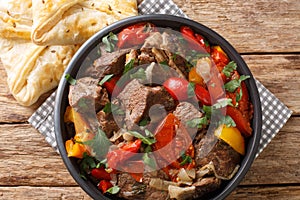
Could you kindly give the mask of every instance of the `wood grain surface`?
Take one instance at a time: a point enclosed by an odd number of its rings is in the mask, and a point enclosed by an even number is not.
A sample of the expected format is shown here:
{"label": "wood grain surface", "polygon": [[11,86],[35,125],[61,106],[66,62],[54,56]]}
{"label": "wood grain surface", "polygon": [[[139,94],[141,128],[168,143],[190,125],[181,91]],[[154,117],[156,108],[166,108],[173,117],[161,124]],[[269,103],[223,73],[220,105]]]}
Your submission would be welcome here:
{"label": "wood grain surface", "polygon": [[[258,199],[273,199],[277,200],[286,199],[296,200],[300,199],[300,169],[299,165],[300,155],[300,122],[299,118],[300,108],[300,0],[282,0],[278,1],[260,0],[247,1],[239,0],[216,0],[212,1],[202,0],[173,0],[191,19],[201,23],[215,30],[230,42],[242,55],[255,77],[293,111],[293,115],[287,123],[256,160],[239,186],[227,199]],[[17,104],[10,93],[6,83],[6,73],[0,63],[0,151],[0,200],[25,199],[31,200],[40,199],[90,199],[86,193],[81,189],[69,174],[60,157],[48,144],[40,133],[27,123],[29,116],[34,112],[50,93],[46,94],[34,105],[30,107],[23,107]]]}

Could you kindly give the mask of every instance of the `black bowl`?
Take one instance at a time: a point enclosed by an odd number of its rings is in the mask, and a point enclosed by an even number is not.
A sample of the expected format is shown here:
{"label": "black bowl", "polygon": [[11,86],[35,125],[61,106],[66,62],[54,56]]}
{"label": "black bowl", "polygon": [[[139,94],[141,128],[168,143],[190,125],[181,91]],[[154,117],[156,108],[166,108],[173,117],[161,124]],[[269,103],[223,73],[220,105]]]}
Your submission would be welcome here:
{"label": "black bowl", "polygon": [[[255,158],[259,143],[261,132],[262,123],[261,110],[261,105],[257,88],[255,81],[249,69],[244,61],[237,51],[221,36],[207,27],[194,21],[185,18],[168,15],[145,15],[128,18],[115,23],[101,30],[88,40],[77,52],[69,64],[63,76],[68,73],[73,77],[75,77],[82,63],[91,50],[95,48],[100,43],[102,38],[112,31],[113,32],[118,32],[130,25],[145,21],[150,22],[160,27],[169,27],[178,30],[183,25],[189,26],[196,32],[204,36],[210,44],[218,45],[222,48],[229,58],[237,63],[239,74],[250,75],[250,79],[246,80],[246,84],[249,92],[250,100],[253,105],[254,113],[252,123],[253,134],[247,143],[246,155],[243,158],[240,168],[234,177],[229,181],[222,185],[222,187],[213,193],[210,199],[223,199],[231,193],[239,184],[249,169]],[[72,176],[82,189],[88,193],[93,199],[109,199],[103,195],[91,181],[80,178],[79,167],[75,158],[68,158],[65,147],[65,141],[70,138],[67,133],[63,119],[64,113],[68,104],[68,99],[69,85],[66,79],[62,78],[59,85],[57,92],[55,104],[55,130],[58,147],[62,158],[67,168]]]}

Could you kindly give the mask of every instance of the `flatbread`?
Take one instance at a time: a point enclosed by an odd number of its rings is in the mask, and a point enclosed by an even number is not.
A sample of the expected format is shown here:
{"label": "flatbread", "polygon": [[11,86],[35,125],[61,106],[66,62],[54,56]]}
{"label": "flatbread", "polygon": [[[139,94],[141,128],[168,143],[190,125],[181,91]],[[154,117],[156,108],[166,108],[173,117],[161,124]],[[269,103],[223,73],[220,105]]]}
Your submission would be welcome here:
{"label": "flatbread", "polygon": [[31,30],[33,21],[32,18],[32,9],[31,11],[32,4],[32,0],[5,0],[0,2],[0,37],[5,38],[18,39],[16,38],[28,39],[28,41],[31,37]]}
{"label": "flatbread", "polygon": [[64,46],[38,46],[34,44],[29,40],[22,40],[0,39],[0,57],[3,65],[7,73],[7,81],[9,89],[18,103],[25,106],[29,106],[36,102],[41,95],[49,91],[57,86],[67,65],[78,48],[79,47],[74,45]]}
{"label": "flatbread", "polygon": [[60,45],[81,44],[98,31],[104,27],[117,21],[128,17],[137,15],[138,13],[136,0],[32,0],[33,28],[31,37],[33,42],[38,45]]}

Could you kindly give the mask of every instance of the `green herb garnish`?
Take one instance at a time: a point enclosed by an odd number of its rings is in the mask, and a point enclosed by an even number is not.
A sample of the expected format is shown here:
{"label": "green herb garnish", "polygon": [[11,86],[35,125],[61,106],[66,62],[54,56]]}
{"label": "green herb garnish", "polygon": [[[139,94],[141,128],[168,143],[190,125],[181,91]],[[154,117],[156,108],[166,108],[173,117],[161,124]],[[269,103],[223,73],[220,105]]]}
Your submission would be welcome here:
{"label": "green herb garnish", "polygon": [[102,42],[104,43],[106,47],[105,50],[108,52],[112,52],[114,50],[115,46],[115,44],[118,40],[117,34],[116,36],[114,33],[110,32],[108,35],[102,38]]}
{"label": "green herb garnish", "polygon": [[110,75],[105,75],[99,83],[100,87],[101,86],[106,82],[110,80],[114,75],[115,74],[108,74]]}
{"label": "green herb garnish", "polygon": [[109,103],[106,103],[103,109],[103,112],[108,113],[106,114],[111,113],[119,115],[125,114],[125,112],[120,108],[116,105],[111,103],[112,102],[107,102]]}
{"label": "green herb garnish", "polygon": [[144,144],[151,145],[155,143],[156,142],[155,138],[153,138],[147,137],[143,135],[136,131],[128,131],[130,134],[139,139],[141,139],[141,140]]}
{"label": "green herb garnish", "polygon": [[121,189],[117,186],[114,186],[106,190],[106,193],[115,194],[117,194],[120,190]]}
{"label": "green herb garnish", "polygon": [[132,59],[125,65],[124,69],[123,74],[125,74],[132,69],[133,69],[135,60],[133,59]]}
{"label": "green herb garnish", "polygon": [[222,71],[226,77],[230,77],[232,72],[235,70],[236,70],[237,66],[235,62],[233,61],[230,62],[224,67]]}
{"label": "green herb garnish", "polygon": [[195,94],[195,83],[189,82],[188,85],[187,89],[188,97],[189,98],[193,97]]}
{"label": "green herb garnish", "polygon": [[187,156],[184,152],[181,156],[182,160],[183,161],[179,164],[182,166],[188,163],[191,163],[192,162],[192,158],[188,155]]}
{"label": "green herb garnish", "polygon": [[68,82],[70,85],[75,85],[76,83],[76,79],[73,78],[70,74],[66,74],[65,77],[65,78]]}
{"label": "green herb garnish", "polygon": [[132,79],[137,79],[144,80],[148,77],[146,77],[146,73],[144,69],[143,68],[139,68],[135,73],[131,74],[130,75],[131,80]]}
{"label": "green herb garnish", "polygon": [[208,125],[208,120],[206,116],[199,118],[195,118],[186,122],[186,125],[189,127],[194,128],[196,127],[200,129],[203,128],[203,125]]}
{"label": "green herb garnish", "polygon": [[219,124],[224,124],[228,127],[236,127],[236,123],[234,121],[231,117],[226,115],[227,116],[222,117],[220,121],[219,120]]}
{"label": "green herb garnish", "polygon": [[251,77],[249,75],[245,76],[247,75],[241,75],[239,79],[235,79],[230,81],[224,85],[224,87],[227,91],[232,92],[233,92],[239,87],[240,87],[242,81],[246,80],[247,79]]}

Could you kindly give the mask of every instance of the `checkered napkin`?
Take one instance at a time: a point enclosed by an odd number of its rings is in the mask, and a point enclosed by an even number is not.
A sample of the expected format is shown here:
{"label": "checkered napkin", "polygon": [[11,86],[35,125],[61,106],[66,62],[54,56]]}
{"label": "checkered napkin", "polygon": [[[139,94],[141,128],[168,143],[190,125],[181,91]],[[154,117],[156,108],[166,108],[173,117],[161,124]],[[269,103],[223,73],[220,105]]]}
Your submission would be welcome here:
{"label": "checkered napkin", "polygon": [[[270,142],[275,136],[290,117],[292,113],[288,108],[257,80],[256,81],[262,105],[262,133],[259,148],[256,156],[258,156],[263,150]],[[32,125],[34,127],[44,136],[46,141],[58,152],[55,136],[54,127],[54,109],[55,93],[53,93],[36,111],[28,120]],[[144,0],[139,6],[139,14],[169,14],[187,17],[177,6],[172,0]]]}

